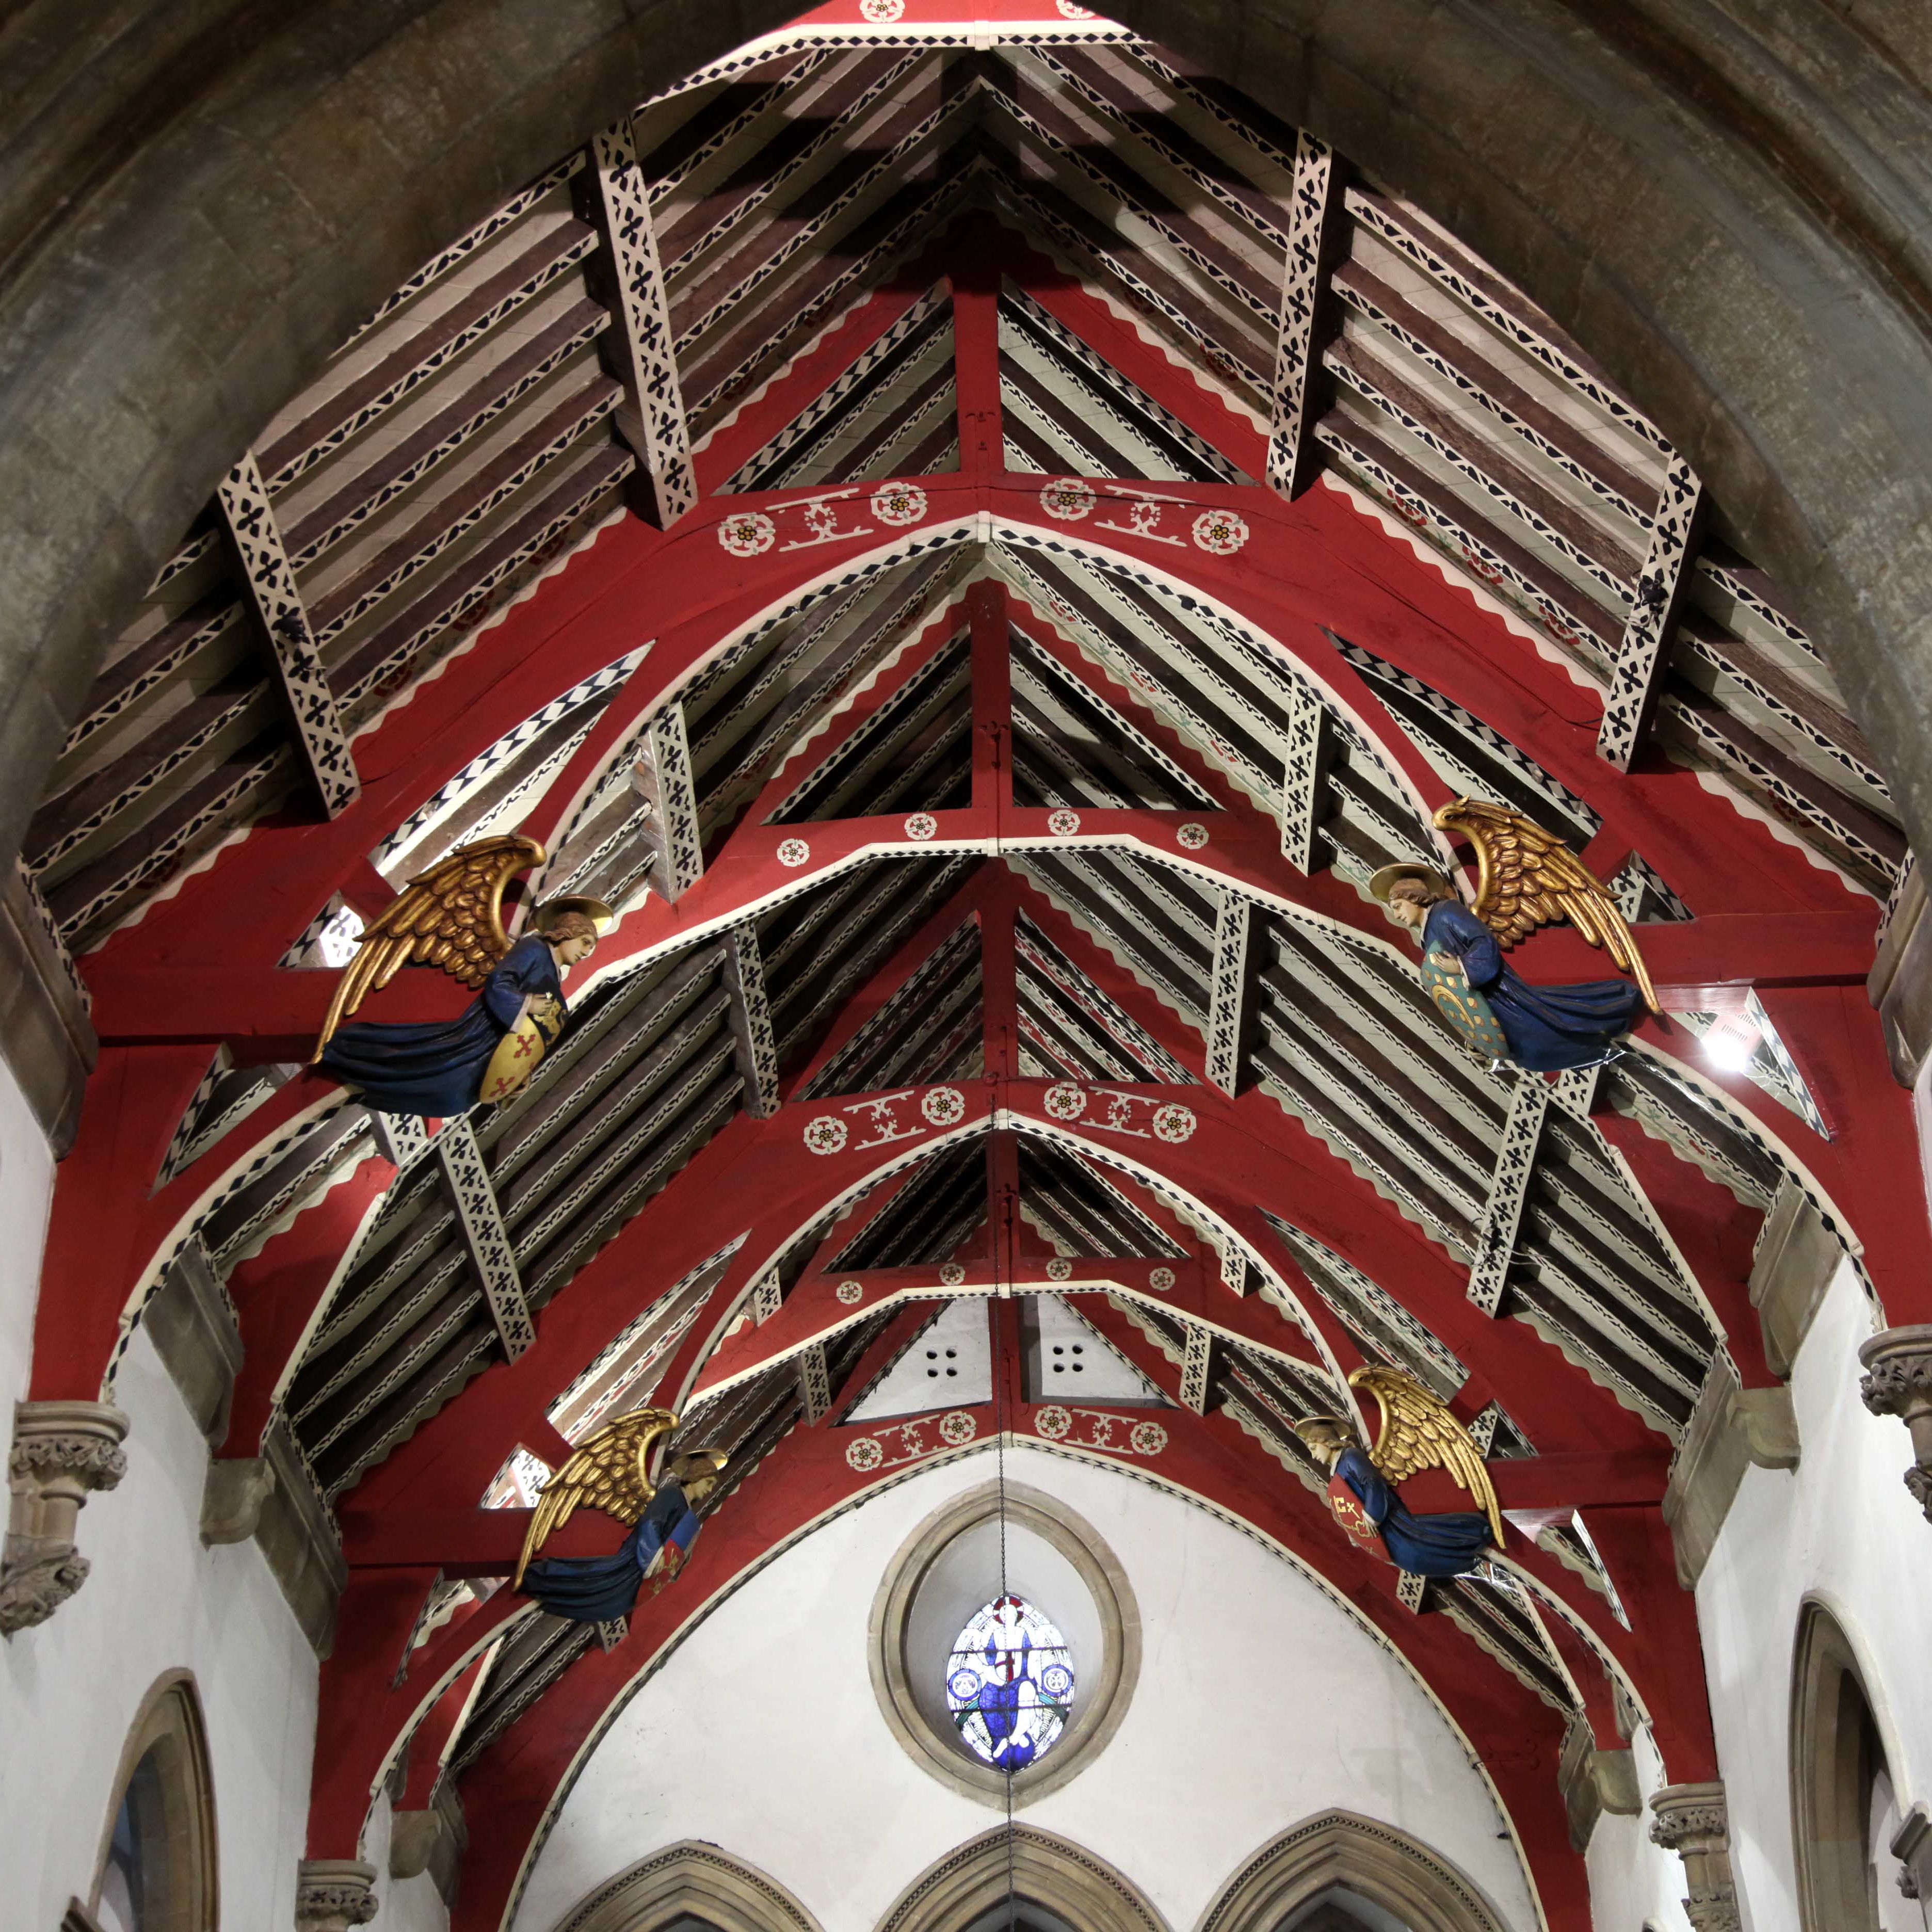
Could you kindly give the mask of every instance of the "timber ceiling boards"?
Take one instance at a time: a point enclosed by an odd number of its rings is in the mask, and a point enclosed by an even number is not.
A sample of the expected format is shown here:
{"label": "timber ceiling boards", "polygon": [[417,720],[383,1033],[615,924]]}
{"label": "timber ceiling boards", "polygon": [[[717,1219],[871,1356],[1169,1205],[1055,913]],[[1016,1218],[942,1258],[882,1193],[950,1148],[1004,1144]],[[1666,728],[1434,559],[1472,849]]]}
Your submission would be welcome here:
{"label": "timber ceiling boards", "polygon": [[[937,473],[958,463],[952,274],[986,244],[951,226],[974,209],[992,210],[1087,288],[1257,429],[1268,428],[1295,136],[1232,89],[1099,22],[977,45],[962,33],[874,34],[861,46],[797,28],[640,108],[634,130],[686,415],[706,487],[745,490]],[[312,640],[346,746],[622,504],[638,416],[615,343],[622,323],[595,176],[581,154],[567,158],[419,271],[258,438],[255,455],[303,634]],[[1630,616],[1668,446],[1547,319],[1414,208],[1358,180],[1346,190],[1318,440],[1341,476],[1601,684]],[[70,944],[89,949],[233,832],[308,796],[304,745],[292,734],[242,567],[214,509],[199,522],[109,656],[29,836],[27,862]],[[1707,767],[1881,895],[1904,850],[1886,789],[1819,654],[1724,536],[1719,506],[1683,573],[1670,660],[1660,674],[1656,730],[1670,755]],[[1118,371],[1047,288],[994,274],[1008,462],[1017,469],[1143,480],[1247,481],[1256,459],[1210,442]],[[731,424],[772,385],[798,380],[804,356],[881,302],[896,312],[799,392],[789,415],[716,470]],[[708,787],[707,839],[764,770],[752,746],[698,747]]]}

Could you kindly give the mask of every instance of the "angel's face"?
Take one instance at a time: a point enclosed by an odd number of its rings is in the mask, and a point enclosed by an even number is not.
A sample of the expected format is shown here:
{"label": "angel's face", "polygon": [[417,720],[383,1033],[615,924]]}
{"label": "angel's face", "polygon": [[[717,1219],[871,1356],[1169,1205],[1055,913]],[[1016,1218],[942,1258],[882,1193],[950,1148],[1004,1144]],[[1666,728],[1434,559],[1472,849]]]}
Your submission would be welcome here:
{"label": "angel's face", "polygon": [[1389,918],[1396,924],[1408,928],[1419,928],[1426,920],[1428,908],[1419,898],[1406,894],[1391,895],[1386,903],[1385,910]]}
{"label": "angel's face", "polygon": [[584,934],[574,934],[556,943],[554,951],[559,964],[568,969],[592,956],[596,947],[597,941],[595,937]]}

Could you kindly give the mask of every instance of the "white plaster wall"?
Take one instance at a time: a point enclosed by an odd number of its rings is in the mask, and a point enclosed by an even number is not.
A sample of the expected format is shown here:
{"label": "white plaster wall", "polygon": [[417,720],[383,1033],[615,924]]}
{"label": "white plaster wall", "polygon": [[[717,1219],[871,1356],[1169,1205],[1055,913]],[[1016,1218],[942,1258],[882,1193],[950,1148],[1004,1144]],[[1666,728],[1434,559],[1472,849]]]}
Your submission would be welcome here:
{"label": "white plaster wall", "polygon": [[[1184,1501],[1112,1472],[1022,1448],[1006,1456],[1010,1478],[1055,1495],[1094,1526],[1121,1562],[1138,1599],[1145,1635],[1140,1681],[1120,1728],[1102,1754],[1068,1784],[1024,1810],[1024,1821],[1088,1847],[1142,1888],[1177,1932],[1186,1932],[1247,1856],[1309,1814],[1340,1807],[1402,1827],[1454,1862],[1484,1890],[1512,1932],[1530,1932],[1538,1922],[1526,1883],[1488,1790],[1435,1706],[1394,1658],[1288,1562]],[[828,1526],[770,1566],[706,1622],[629,1704],[585,1768],[539,1859],[514,1924],[517,1932],[549,1932],[586,1892],[639,1858],[686,1838],[711,1841],[790,1888],[829,1932],[868,1932],[908,1884],[950,1850],[994,1828],[1000,1816],[916,1767],[886,1726],[867,1672],[867,1622],[884,1565],[928,1513],[992,1473],[983,1454],[926,1473]]]}
{"label": "white plaster wall", "polygon": [[41,1258],[46,1234],[54,1164],[50,1147],[4,1058],[0,1058],[0,1397],[4,1397],[4,1414],[10,1420],[10,1403],[26,1394],[31,1363],[32,1333]]}
{"label": "white plaster wall", "polygon": [[[1908,1433],[1895,1418],[1870,1416],[1859,1400],[1857,1348],[1875,1329],[1870,1306],[1847,1264],[1834,1280],[1796,1363],[1791,1386],[1802,1447],[1796,1473],[1749,1469],[1696,1592],[1746,1932],[1795,1932],[1798,1925],[1789,1786],[1789,1736],[1793,1648],[1801,1606],[1808,1596],[1825,1603],[1852,1643],[1882,1730],[1902,1813],[1932,1798],[1932,1601],[1924,1584],[1932,1560],[1932,1533],[1900,1480],[1910,1456]],[[1888,1864],[1881,1881],[1889,1887],[1896,1870]]]}
{"label": "white plaster wall", "polygon": [[[197,1532],[207,1450],[170,1378],[145,1336],[137,1336],[120,1374],[118,1400],[130,1416],[127,1475],[116,1490],[93,1496],[80,1514],[78,1541],[94,1566],[86,1584],[49,1622],[0,1642],[0,1924],[26,1929],[57,1926],[70,1895],[87,1896],[100,1850],[122,1747],[151,1686],[165,1671],[185,1667],[195,1675],[207,1730],[214,1788],[223,1926],[250,1930],[292,1925],[296,1864],[303,1852],[316,1716],[317,1664],[255,1544],[203,1550]],[[10,1273],[6,1289],[8,1342],[13,1342],[20,1285]]]}

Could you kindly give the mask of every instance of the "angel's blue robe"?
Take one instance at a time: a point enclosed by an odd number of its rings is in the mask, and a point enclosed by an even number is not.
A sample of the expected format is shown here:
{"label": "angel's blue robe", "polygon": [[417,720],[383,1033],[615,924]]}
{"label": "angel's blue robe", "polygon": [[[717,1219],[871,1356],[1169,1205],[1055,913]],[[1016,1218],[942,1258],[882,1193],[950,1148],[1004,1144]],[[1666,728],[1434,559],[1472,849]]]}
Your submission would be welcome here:
{"label": "angel's blue robe", "polygon": [[1446,1513],[1418,1516],[1408,1510],[1362,1448],[1352,1445],[1342,1450],[1334,1469],[1355,1495],[1371,1522],[1375,1525],[1391,1558],[1404,1570],[1424,1576],[1450,1576],[1472,1570],[1492,1540],[1487,1518],[1480,1513]]}
{"label": "angel's blue robe", "polygon": [[1552,1071],[1592,1065],[1603,1060],[1618,1037],[1635,1027],[1647,1010],[1641,990],[1631,981],[1619,979],[1556,986],[1534,986],[1521,979],[1504,962],[1496,935],[1460,902],[1444,899],[1430,908],[1422,933],[1424,950],[1443,952],[1460,960],[1471,986],[1488,1002],[1516,1064],[1529,1070]]}
{"label": "angel's blue robe", "polygon": [[580,1622],[610,1622],[630,1614],[645,1577],[650,1574],[668,1544],[688,1555],[700,1526],[680,1484],[673,1479],[661,1485],[643,1516],[616,1551],[605,1557],[544,1558],[532,1562],[525,1572],[523,1589],[550,1613]]}
{"label": "angel's blue robe", "polygon": [[532,934],[520,939],[490,972],[480,994],[458,1019],[446,1022],[407,1023],[352,1022],[338,1028],[322,1053],[320,1069],[355,1090],[371,1109],[383,1112],[446,1118],[462,1113],[478,1102],[485,1071],[500,1041],[516,1024],[526,994],[549,995],[564,1010],[564,995],[554,950],[544,938]]}

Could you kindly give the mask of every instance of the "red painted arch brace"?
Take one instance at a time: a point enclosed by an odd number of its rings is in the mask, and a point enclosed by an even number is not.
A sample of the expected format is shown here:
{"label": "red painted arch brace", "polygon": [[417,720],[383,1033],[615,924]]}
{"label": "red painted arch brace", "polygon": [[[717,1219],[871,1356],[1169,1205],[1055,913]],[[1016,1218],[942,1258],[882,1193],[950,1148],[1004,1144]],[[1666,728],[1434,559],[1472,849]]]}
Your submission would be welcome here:
{"label": "red painted arch brace", "polygon": [[[1065,324],[1252,475],[1262,440],[1127,322],[987,220],[965,223],[785,372],[698,454],[714,490],[928,286],[955,272],[962,470],[919,479],[928,505],[908,540],[1055,543],[1155,574],[1186,596],[1211,600],[1319,680],[1426,808],[1448,796],[1442,777],[1336,650],[1331,628],[1466,707],[1540,763],[1602,816],[1591,860],[1604,872],[1640,850],[1700,916],[1640,936],[1667,1003],[1710,1008],[1756,988],[1817,1096],[1834,1138],[1827,1141],[1745,1082],[1706,1074],[1760,1128],[1778,1136],[1834,1197],[1864,1247],[1894,1321],[1932,1317],[1908,1100],[1890,1080],[1876,1020],[1863,1002],[1876,908],[1780,839],[1711,796],[1695,772],[1611,770],[1594,754],[1601,704],[1337,490],[1316,489],[1292,505],[1260,487],[1172,485],[1161,530],[1178,545],[1118,526],[1115,486],[1085,520],[1044,515],[1040,479],[1005,472],[991,276],[997,263]],[[561,692],[648,644],[647,654],[534,813],[530,829],[553,841],[574,800],[625,736],[737,634],[901,543],[872,520],[861,488],[826,543],[806,541],[805,489],[713,497],[667,532],[628,522],[608,531],[360,739],[362,796],[339,820],[258,826],[82,962],[104,1043],[78,1142],[61,1171],[36,1320],[36,1396],[94,1394],[125,1310],[201,1202],[301,1121],[331,1090],[312,1078],[292,1082],[168,1186],[146,1196],[176,1120],[218,1041],[239,1059],[304,1058],[333,976],[277,970],[294,936],[339,891],[366,914],[390,891],[368,855],[469,762]],[[510,1445],[559,1453],[545,1411],[555,1392],[635,1312],[638,1279],[672,1280],[753,1225],[662,1386],[732,1371],[711,1353],[758,1270],[884,1162],[938,1145],[938,1129],[861,1145],[882,1119],[874,1096],[782,1109],[770,1121],[735,1120],[543,1312],[537,1345],[514,1366],[498,1365],[373,1472],[346,1502],[352,1580],[326,1672],[310,1849],[352,1852],[358,1826],[398,1739],[429,1708],[409,1791],[459,1707],[478,1647],[502,1632],[516,1601],[502,1592],[431,1638],[391,1687],[436,1564],[501,1566],[521,1520],[475,1507]],[[1670,1776],[1694,1780],[1714,1770],[1691,1604],[1655,1506],[1659,1451],[1654,1436],[1524,1328],[1472,1309],[1460,1271],[1296,1122],[1252,1093],[1227,1102],[1209,1088],[1130,1090],[1136,1120],[1178,1096],[1197,1120],[1185,1142],[1162,1142],[1140,1178],[1108,1168],[1157,1224],[1197,1250],[1154,1184],[1177,1186],[1244,1242],[1300,1302],[1313,1342],[1258,1298],[1221,1288],[1198,1253],[1176,1267],[1175,1301],[1245,1345],[1321,1359],[1343,1372],[1361,1359],[1257,1204],[1265,1204],[1397,1289],[1473,1373],[1459,1401],[1504,1400],[1544,1453],[1497,1466],[1506,1503],[1581,1507],[1634,1628],[1622,1633],[1570,1574],[1514,1539],[1512,1556],[1636,1685],[1658,1724]],[[1552,1925],[1587,1921],[1556,1797],[1553,1717],[1445,1625],[1409,1616],[1318,1504],[1223,1416],[1162,1415],[1161,1480],[1240,1517],[1325,1576],[1423,1670],[1490,1764],[1517,1821]],[[678,1590],[649,1601],[632,1642],[574,1667],[487,1754],[466,1785],[478,1844],[460,1922],[494,1925],[544,1804],[595,1716],[731,1580],[868,1484],[844,1461],[839,1432],[798,1430],[709,1532]],[[1009,1168],[1011,1136],[1053,1124],[1039,1083],[1018,1082],[1010,931],[1016,908],[1196,1074],[1201,1042],[1040,896],[988,866],[855,998],[817,1058],[835,1049],[961,917],[985,934],[987,1082],[966,1084],[958,1130],[992,1133]],[[356,1228],[389,1177],[372,1157],[236,1274],[247,1348],[230,1452],[243,1453]],[[868,852],[908,851],[902,825],[849,821],[766,829],[755,808],[668,911],[658,902],[624,922],[599,967],[741,917],[777,892]],[[1166,728],[1136,720],[1207,788],[1206,851],[1176,848],[1184,814],[1081,812],[1081,836],[1196,866],[1244,888],[1387,938],[1373,912],[1326,874],[1303,880],[1282,863],[1272,823]],[[1600,1116],[1718,1309],[1748,1381],[1764,1372],[1744,1284],[1758,1217],[1634,1124]],[[944,815],[933,842],[982,852],[1058,841],[1047,814],[1017,812],[998,766],[997,656],[983,610],[974,805]],[[1594,978],[1605,969],[1572,934],[1538,935],[1516,961],[1532,976]],[[464,995],[439,975],[405,975],[370,1015],[444,1018]],[[1186,538],[1198,509],[1234,509],[1251,531],[1239,551],[1214,556]],[[1086,1305],[1157,1382],[1172,1366],[1098,1296]],[[728,552],[718,540],[727,516],[767,517],[774,539],[761,554]],[[1045,621],[1029,632],[1061,664],[1132,706]],[[1546,1618],[1608,1743],[1583,1640]],[[806,1151],[806,1124],[832,1114],[848,1125],[847,1145],[825,1156]],[[814,1268],[779,1319],[808,1330],[827,1276]],[[1084,1159],[1119,1154],[1093,1120],[1070,1130]],[[560,1547],[607,1547],[614,1526],[580,1520]],[[1010,1286],[1030,1251],[1011,1240],[996,1250]],[[887,1109],[896,1124],[922,1120],[917,1088]],[[777,848],[788,835],[809,848],[802,866]],[[889,1199],[889,1178],[844,1229]]]}

